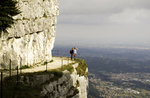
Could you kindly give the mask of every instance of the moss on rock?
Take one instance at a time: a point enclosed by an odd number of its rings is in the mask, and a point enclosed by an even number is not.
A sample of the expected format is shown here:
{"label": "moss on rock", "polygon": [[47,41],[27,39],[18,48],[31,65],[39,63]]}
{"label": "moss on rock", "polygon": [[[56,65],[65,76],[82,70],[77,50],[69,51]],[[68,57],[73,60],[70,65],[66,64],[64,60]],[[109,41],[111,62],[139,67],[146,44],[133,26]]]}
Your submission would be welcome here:
{"label": "moss on rock", "polygon": [[86,63],[83,59],[75,59],[75,61],[79,64],[77,68],[76,67],[77,73],[78,74],[81,76],[85,76],[86,78],[88,74],[87,70],[87,66],[88,67]]}

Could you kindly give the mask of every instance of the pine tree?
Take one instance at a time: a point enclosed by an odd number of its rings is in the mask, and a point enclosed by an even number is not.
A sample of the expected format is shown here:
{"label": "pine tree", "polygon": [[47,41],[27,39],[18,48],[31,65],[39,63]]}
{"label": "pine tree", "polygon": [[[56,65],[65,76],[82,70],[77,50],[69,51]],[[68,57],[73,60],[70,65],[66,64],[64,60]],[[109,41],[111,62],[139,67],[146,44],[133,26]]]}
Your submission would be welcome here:
{"label": "pine tree", "polygon": [[5,29],[12,26],[11,25],[14,23],[14,19],[12,17],[20,13],[20,12],[16,6],[17,2],[13,0],[0,0],[0,32],[3,31],[7,30]]}

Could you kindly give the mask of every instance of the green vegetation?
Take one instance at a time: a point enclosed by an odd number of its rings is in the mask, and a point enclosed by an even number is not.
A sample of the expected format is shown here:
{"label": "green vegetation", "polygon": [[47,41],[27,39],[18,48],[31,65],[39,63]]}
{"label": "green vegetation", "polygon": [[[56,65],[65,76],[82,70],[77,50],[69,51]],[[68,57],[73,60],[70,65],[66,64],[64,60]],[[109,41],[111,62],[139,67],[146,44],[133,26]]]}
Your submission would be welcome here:
{"label": "green vegetation", "polygon": [[[51,82],[57,81],[59,79],[63,76],[63,71],[67,70],[68,72],[69,70],[70,74],[74,72],[74,67],[72,65],[76,63],[70,63],[72,64],[64,65],[60,68],[52,70],[43,71],[30,73],[22,73],[20,78],[18,79],[22,81],[17,82],[17,76],[7,77],[4,79],[3,84],[4,82],[3,89],[3,97],[6,98],[40,98],[41,90],[42,86],[47,84]],[[84,60],[76,59],[76,62],[80,64],[79,65],[76,69],[77,69],[77,73],[80,75],[85,76],[87,77],[87,73],[86,70],[87,66]],[[42,75],[47,75],[52,76],[43,82],[41,83],[40,81],[39,85],[35,85],[33,86],[31,82],[35,83],[34,82],[34,78],[39,76],[40,77]],[[76,88],[80,86],[78,79],[76,82],[76,87],[72,86],[69,91],[70,91],[71,95],[68,95],[67,98],[70,98],[78,94],[79,92],[80,91]],[[26,66],[22,66],[21,69],[31,68],[29,67],[31,66],[24,65]],[[53,62],[53,60],[49,61],[52,62]],[[45,64],[47,63],[49,62],[45,62]],[[29,78],[24,78],[27,77]],[[28,81],[30,82],[27,82]]]}
{"label": "green vegetation", "polygon": [[55,60],[51,60],[50,63],[51,63]]}
{"label": "green vegetation", "polygon": [[74,63],[70,63],[72,64],[64,65],[60,68],[58,69],[61,71],[65,71],[66,70],[70,72],[71,74],[74,70],[74,69],[72,65]]}
{"label": "green vegetation", "polygon": [[[50,82],[56,81],[62,77],[63,76],[63,72],[64,70],[68,70],[71,74],[74,70],[74,69],[72,65],[73,64],[75,63],[73,63],[71,64],[62,66],[62,67],[57,69],[45,71],[43,72],[26,73],[22,74],[22,76],[26,77],[30,77],[29,79],[31,82],[33,78],[34,79],[35,76],[46,75],[46,74],[51,75],[52,75],[52,78],[51,78],[43,83],[44,84],[41,84],[37,86],[32,87],[30,84],[29,82],[29,84],[24,81],[27,81],[23,79],[24,82],[23,83],[21,82],[17,82],[17,76],[7,77],[5,78],[3,82],[4,84],[3,89],[4,87],[3,97],[6,98],[39,98],[42,86]],[[74,91],[72,95],[68,96],[70,98],[70,96],[73,96],[77,94],[78,93],[79,93],[78,89],[75,87],[71,87],[70,89]],[[22,69],[26,68],[30,68],[28,66],[24,66],[23,68],[22,66]]]}
{"label": "green vegetation", "polygon": [[35,17],[35,21],[37,18],[38,17]]}
{"label": "green vegetation", "polygon": [[52,24],[52,26],[55,26],[55,24]]}
{"label": "green vegetation", "polygon": [[40,65],[45,65],[49,63],[52,63],[54,61],[52,60],[50,61],[46,61],[42,64]]}
{"label": "green vegetation", "polygon": [[27,18],[23,17],[23,20],[30,20]]}
{"label": "green vegetation", "polygon": [[16,6],[17,2],[13,0],[1,0],[0,5],[0,31],[6,31],[6,28],[11,27],[12,24],[14,24],[14,19],[12,17],[20,13],[20,12]]}
{"label": "green vegetation", "polygon": [[45,60],[44,65],[48,64],[47,60],[46,62]]}
{"label": "green vegetation", "polygon": [[88,73],[86,70],[87,69],[87,65],[85,61],[82,59],[75,59],[75,61],[79,64],[77,68],[76,67],[77,73],[78,74],[81,76],[83,76],[87,77]]}
{"label": "green vegetation", "polygon": [[[24,69],[31,68],[34,66],[31,66],[25,65],[20,68],[20,69]],[[17,69],[16,67],[15,69]]]}
{"label": "green vegetation", "polygon": [[76,83],[76,87],[79,87],[80,85],[79,81],[77,79]]}
{"label": "green vegetation", "polygon": [[43,17],[47,18],[46,12],[45,14],[44,12]]}

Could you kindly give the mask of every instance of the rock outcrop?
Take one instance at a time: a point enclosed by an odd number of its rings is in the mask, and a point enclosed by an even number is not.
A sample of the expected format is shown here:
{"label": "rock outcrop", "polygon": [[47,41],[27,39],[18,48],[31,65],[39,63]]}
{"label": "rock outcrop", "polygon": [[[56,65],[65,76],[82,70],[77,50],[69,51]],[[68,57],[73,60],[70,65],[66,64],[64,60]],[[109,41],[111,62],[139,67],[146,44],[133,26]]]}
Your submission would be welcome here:
{"label": "rock outcrop", "polygon": [[[81,65],[86,67],[86,68],[84,76],[78,73],[77,67],[80,66],[78,63],[67,66],[73,66],[73,72],[68,69],[66,65],[66,69],[63,70],[65,71],[60,71],[56,70],[44,72],[28,73],[21,75],[18,82],[17,83],[17,87],[15,86],[16,84],[16,76],[14,76],[11,78],[9,78],[9,77],[4,80],[4,86],[6,82],[6,84],[5,88],[8,88],[4,90],[4,97],[10,96],[8,97],[12,98],[10,97],[15,96],[15,98],[87,98],[88,82],[87,74],[86,74],[88,71],[86,65]],[[10,92],[12,92],[13,93],[9,95]],[[85,69],[80,69],[83,70]],[[16,89],[17,88],[19,89]],[[16,90],[13,90],[14,89]]]}
{"label": "rock outcrop", "polygon": [[15,24],[11,26],[13,27],[7,29],[7,33],[5,33],[1,32],[0,39],[0,69],[6,69],[9,67],[10,61],[11,59],[12,63],[12,68],[14,68],[19,65],[20,65],[20,63],[23,65],[34,65],[34,64],[46,61],[50,61],[52,57],[51,50],[52,50],[55,38],[55,27],[57,20],[57,16],[59,13],[57,0],[17,0],[18,2],[18,8],[20,9],[21,13],[13,18],[15,19]]}

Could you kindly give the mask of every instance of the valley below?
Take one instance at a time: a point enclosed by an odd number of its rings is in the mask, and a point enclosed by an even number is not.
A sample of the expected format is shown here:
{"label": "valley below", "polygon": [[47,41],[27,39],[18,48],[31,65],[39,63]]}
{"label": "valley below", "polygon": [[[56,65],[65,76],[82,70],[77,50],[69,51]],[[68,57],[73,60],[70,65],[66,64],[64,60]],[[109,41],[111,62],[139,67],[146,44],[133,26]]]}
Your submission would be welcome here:
{"label": "valley below", "polygon": [[[129,49],[123,48],[125,49],[111,48],[103,48],[99,49],[80,49],[79,48],[77,57],[85,59],[86,63],[88,64],[89,74],[89,89],[88,98],[149,98],[150,96],[150,50],[138,49]],[[53,54],[56,55],[60,55],[59,49],[64,50],[64,52],[61,52],[63,56],[68,56],[69,58],[69,54],[67,48],[54,48],[57,49],[57,54]]]}

